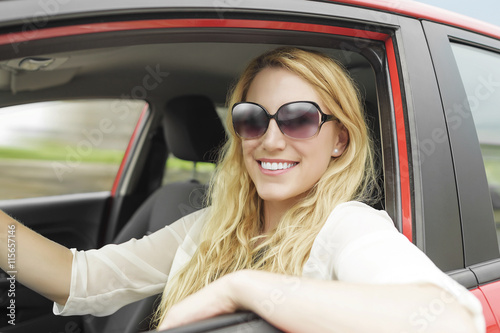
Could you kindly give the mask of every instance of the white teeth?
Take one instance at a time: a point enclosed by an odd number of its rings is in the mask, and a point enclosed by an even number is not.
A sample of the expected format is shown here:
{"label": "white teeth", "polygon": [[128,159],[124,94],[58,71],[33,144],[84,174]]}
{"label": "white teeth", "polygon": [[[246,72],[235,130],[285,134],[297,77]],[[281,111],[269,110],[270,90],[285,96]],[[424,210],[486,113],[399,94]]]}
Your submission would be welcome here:
{"label": "white teeth", "polygon": [[281,163],[273,162],[261,162],[261,165],[263,169],[275,171],[277,170],[281,170],[290,168],[296,165],[298,163],[285,163],[279,162]]}

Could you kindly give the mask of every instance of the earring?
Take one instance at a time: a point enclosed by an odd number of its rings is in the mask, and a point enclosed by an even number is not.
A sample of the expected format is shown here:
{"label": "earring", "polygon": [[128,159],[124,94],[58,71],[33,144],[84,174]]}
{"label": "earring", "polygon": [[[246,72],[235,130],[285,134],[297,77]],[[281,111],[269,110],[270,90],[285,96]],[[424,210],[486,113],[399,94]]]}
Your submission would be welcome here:
{"label": "earring", "polygon": [[335,153],[333,154],[337,154],[339,151],[336,147],[333,152]]}

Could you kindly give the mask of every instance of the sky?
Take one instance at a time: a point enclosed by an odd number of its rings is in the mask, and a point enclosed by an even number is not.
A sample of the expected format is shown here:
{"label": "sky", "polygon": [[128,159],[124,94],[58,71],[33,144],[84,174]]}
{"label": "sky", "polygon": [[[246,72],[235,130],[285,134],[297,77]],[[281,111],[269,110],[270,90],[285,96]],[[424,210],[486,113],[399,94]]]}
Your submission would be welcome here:
{"label": "sky", "polygon": [[500,26],[500,0],[415,0],[417,1],[446,9],[494,24]]}

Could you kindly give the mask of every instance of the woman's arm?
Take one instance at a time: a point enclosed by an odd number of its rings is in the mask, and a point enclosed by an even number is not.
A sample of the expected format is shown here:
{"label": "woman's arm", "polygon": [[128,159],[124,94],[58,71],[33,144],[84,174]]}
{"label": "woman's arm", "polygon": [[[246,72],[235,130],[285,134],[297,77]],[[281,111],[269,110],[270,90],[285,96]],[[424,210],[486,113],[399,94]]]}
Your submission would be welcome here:
{"label": "woman's arm", "polygon": [[420,332],[436,332],[443,333],[476,332],[471,313],[440,288],[429,284],[423,285],[414,284],[408,285],[378,285],[356,284],[300,278],[258,271],[245,270],[228,275],[215,282],[176,305],[168,313],[159,329],[163,329],[241,309],[253,311],[275,326],[287,332],[381,332],[385,333]]}
{"label": "woman's arm", "polygon": [[[26,286],[51,300],[63,305],[66,301],[69,295],[72,262],[73,256],[70,250],[36,233],[13,219],[0,210],[0,267],[5,271],[15,271],[16,280]],[[9,254],[11,255],[9,264]]]}

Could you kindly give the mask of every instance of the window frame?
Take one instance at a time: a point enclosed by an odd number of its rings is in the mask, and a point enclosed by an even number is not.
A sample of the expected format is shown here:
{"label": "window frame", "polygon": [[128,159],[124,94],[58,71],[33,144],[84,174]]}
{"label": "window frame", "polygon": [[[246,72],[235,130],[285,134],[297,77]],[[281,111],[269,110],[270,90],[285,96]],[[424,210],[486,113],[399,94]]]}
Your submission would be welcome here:
{"label": "window frame", "polygon": [[[471,270],[462,268],[469,264],[466,245],[471,246],[468,240],[462,240],[463,220],[459,215],[462,202],[457,194],[457,180],[453,171],[444,181],[434,174],[434,167],[441,165],[452,165],[451,142],[447,140],[436,145],[436,154],[426,159],[427,163],[422,163],[423,155],[419,153],[419,140],[427,136],[426,125],[446,126],[444,111],[432,65],[435,60],[428,51],[428,42],[420,21],[416,19],[359,7],[317,2],[285,3],[271,4],[262,1],[255,4],[245,4],[245,9],[218,10],[213,7],[204,11],[211,13],[211,21],[220,23],[197,25],[183,26],[189,29],[199,28],[194,34],[200,31],[211,31],[223,27],[229,32],[233,29],[255,29],[251,26],[236,26],[226,23],[261,18],[262,22],[273,20],[274,25],[260,28],[279,31],[294,30],[287,20],[293,20],[296,27],[311,26],[310,22],[316,22],[317,26],[328,25],[334,15],[343,26],[339,28],[351,29],[352,35],[348,38],[362,38],[365,31],[385,34],[383,41],[389,56],[383,62],[387,76],[377,76],[377,84],[388,88],[388,94],[380,94],[380,104],[385,118],[381,119],[386,189],[391,191],[387,209],[400,230],[444,269],[458,269],[450,275],[467,286],[477,286],[477,281]],[[116,180],[113,192],[113,209],[120,206],[119,201],[130,193],[131,187],[126,179],[133,180],[134,164],[143,159],[138,155],[152,125],[159,114],[159,110],[153,110],[151,117],[145,117],[123,163],[122,171]],[[43,36],[44,29],[37,30],[30,40],[29,34],[19,33],[19,44],[29,40],[32,46],[42,45],[46,37],[49,45],[64,43],[66,36],[74,45],[76,39],[69,35],[64,35],[64,31],[75,31],[61,26],[60,35]],[[92,13],[93,18],[81,19],[73,25],[73,29],[80,23],[85,26],[85,33],[78,37],[87,42],[86,33],[92,32],[103,37],[97,47],[108,41],[104,31],[89,31],[88,27],[100,20],[100,16],[118,14],[111,11],[104,13]],[[200,8],[206,5],[199,0],[181,4],[184,17],[200,15]],[[63,7],[62,16],[49,23],[46,30],[52,29],[72,15]],[[484,273],[478,274],[484,277],[500,265],[488,263]],[[178,30],[175,38],[186,38],[186,31]],[[115,15],[113,22],[117,24],[125,22]],[[6,42],[11,42],[16,32],[12,32]],[[261,37],[259,30],[255,30],[254,39]],[[178,13],[169,9],[168,18]],[[474,267],[475,272],[481,272],[481,267]],[[270,17],[261,16],[267,10]],[[440,253],[444,247],[448,248],[448,252]],[[153,29],[144,25],[141,29]],[[141,38],[139,32],[133,38]],[[437,112],[423,112],[430,109]],[[284,10],[291,15],[283,15]],[[108,28],[113,24],[104,24]]]}
{"label": "window frame", "polygon": [[[110,176],[110,183],[108,188],[101,188],[77,189],[78,191],[71,190],[71,182],[82,177],[79,167],[82,159],[90,154],[94,149],[99,150],[99,146],[106,141],[119,121],[123,121],[113,107],[122,100],[110,98],[71,98],[53,100],[29,101],[19,104],[4,106],[8,108],[13,108],[11,112],[18,112],[17,107],[21,112],[32,108],[42,112],[53,106],[52,102],[57,103],[59,112],[75,112],[76,117],[86,113],[79,108],[85,107],[89,108],[88,103],[102,103],[102,107],[106,106],[106,111],[95,115],[100,119],[93,124],[91,128],[81,125],[76,128],[77,122],[72,122],[75,127],[74,132],[79,134],[83,131],[90,133],[96,130],[100,132],[101,138],[99,143],[95,143],[95,139],[89,138],[92,134],[79,139],[78,142],[64,143],[55,136],[49,135],[54,129],[38,127],[48,135],[41,138],[47,142],[57,141],[61,146],[56,152],[66,155],[64,159],[41,157],[30,157],[26,162],[36,170],[36,161],[42,161],[51,164],[54,178],[48,181],[63,184],[60,191],[48,191],[40,196],[35,194],[12,198],[0,198],[0,202],[4,202],[7,204],[11,201],[52,197],[60,197],[71,195],[88,194],[102,192],[114,195],[126,161],[141,121],[149,107],[147,101],[137,100],[144,104],[136,120],[129,124],[133,130],[123,140],[124,145],[119,151],[124,155],[112,165],[117,168]],[[90,145],[90,153],[79,150],[86,148]],[[18,135],[22,141],[25,131],[21,131]],[[67,150],[63,154],[62,149],[63,143]],[[87,143],[82,148],[78,147],[80,143]],[[60,114],[50,113],[54,118]],[[24,150],[24,146],[14,146]],[[117,115],[113,121],[112,113]],[[70,185],[65,184],[68,178]],[[76,110],[71,109],[77,105]],[[8,145],[2,147],[11,148]],[[48,123],[53,121],[49,118]],[[55,171],[58,167],[59,173]],[[4,107],[0,107],[1,112]]]}
{"label": "window frame", "polygon": [[454,173],[446,172],[435,172],[441,168],[452,168],[452,156],[447,136],[437,142],[432,141],[432,150],[425,150],[422,143],[432,140],[434,129],[445,129],[446,125],[432,60],[428,47],[427,40],[420,21],[412,18],[399,17],[400,28],[396,34],[403,86],[404,103],[406,108],[408,144],[408,157],[412,188],[412,194],[414,218],[413,226],[414,242],[441,269],[448,272],[464,269],[462,230],[460,223],[459,212]]}
{"label": "window frame", "polygon": [[459,204],[464,246],[464,261],[465,267],[491,260],[500,258],[495,229],[492,205],[480,147],[475,126],[472,117],[469,104],[465,103],[467,96],[451,46],[451,42],[459,42],[478,47],[500,51],[500,41],[495,39],[459,29],[425,21],[423,25],[427,36],[442,100],[443,110],[452,110],[461,105],[468,116],[463,116],[461,126],[456,130],[451,127],[453,111],[444,112],[447,125],[447,130],[450,141]]}
{"label": "window frame", "polygon": [[[37,30],[35,34],[17,33],[13,32],[8,35],[8,40],[0,40],[0,44],[15,40],[22,48],[28,39],[32,48],[47,40],[50,45],[68,38],[77,38],[82,41],[81,45],[88,43],[87,37],[102,36],[96,39],[99,43],[106,43],[106,34],[131,31],[133,38],[140,38],[141,31],[156,29],[171,32],[174,40],[190,40],[188,29],[197,34],[204,31],[217,35],[216,30],[222,28],[230,34],[246,31],[253,41],[262,38],[262,32],[271,33],[293,33],[298,31],[317,33],[319,38],[327,39],[331,35],[338,37],[352,38],[354,46],[359,41],[381,41],[387,52],[382,58],[386,77],[377,76],[377,84],[388,89],[387,96],[379,93],[379,105],[383,110],[381,119],[385,176],[386,198],[385,208],[391,216],[399,229],[409,240],[414,241],[414,206],[411,194],[412,179],[408,165],[408,156],[406,108],[401,91],[403,84],[395,34],[399,27],[391,22],[398,22],[398,15],[384,14],[382,22],[375,20],[380,18],[379,13],[369,9],[350,7],[342,5],[314,3],[296,3],[285,8],[292,14],[284,16],[279,5],[260,3],[258,12],[251,9],[224,12],[224,17],[213,18],[217,12],[198,14],[197,19],[183,18],[159,18],[130,21],[121,21],[116,18],[112,22],[76,23],[69,28],[63,27],[49,27]],[[332,21],[331,16],[318,14],[338,9],[338,20]],[[127,194],[129,190],[124,186],[120,186],[114,193]],[[381,56],[376,54],[366,54],[375,58]],[[154,34],[157,40],[161,34]],[[360,20],[353,21],[353,17]]]}

